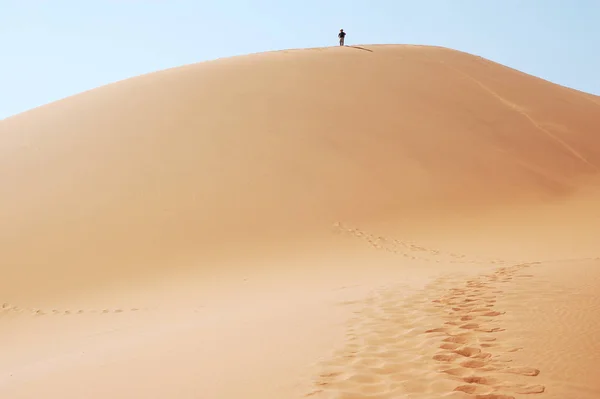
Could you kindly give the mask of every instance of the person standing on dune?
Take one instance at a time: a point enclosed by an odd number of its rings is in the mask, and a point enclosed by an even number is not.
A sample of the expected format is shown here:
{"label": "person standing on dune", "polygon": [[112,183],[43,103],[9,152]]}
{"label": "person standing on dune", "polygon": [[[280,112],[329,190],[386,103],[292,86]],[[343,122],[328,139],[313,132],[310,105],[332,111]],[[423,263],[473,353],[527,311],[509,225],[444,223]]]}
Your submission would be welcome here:
{"label": "person standing on dune", "polygon": [[338,35],[340,46],[344,46],[344,43],[346,34],[343,29],[340,29],[340,33]]}

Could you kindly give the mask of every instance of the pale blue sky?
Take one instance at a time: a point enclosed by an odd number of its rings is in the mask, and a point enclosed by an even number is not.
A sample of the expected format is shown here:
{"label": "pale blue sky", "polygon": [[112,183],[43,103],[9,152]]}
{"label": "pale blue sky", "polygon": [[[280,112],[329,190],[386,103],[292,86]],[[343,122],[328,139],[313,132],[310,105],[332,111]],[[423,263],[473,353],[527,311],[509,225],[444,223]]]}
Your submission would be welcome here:
{"label": "pale blue sky", "polygon": [[600,95],[600,0],[365,0],[361,1],[319,0],[286,1],[280,0],[0,0],[0,119],[98,86],[153,71],[215,58],[262,51],[335,45],[338,30],[343,27],[348,33],[347,44],[400,43],[440,45],[476,54],[557,83]]}

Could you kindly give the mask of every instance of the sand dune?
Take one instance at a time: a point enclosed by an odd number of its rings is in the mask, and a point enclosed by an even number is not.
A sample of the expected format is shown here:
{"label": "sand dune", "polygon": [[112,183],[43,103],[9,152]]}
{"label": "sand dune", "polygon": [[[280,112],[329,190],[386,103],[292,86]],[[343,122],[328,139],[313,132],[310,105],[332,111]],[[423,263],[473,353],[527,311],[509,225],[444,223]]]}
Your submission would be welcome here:
{"label": "sand dune", "polygon": [[278,51],[216,60],[153,73],[104,86],[0,121],[0,251],[2,255],[0,395],[9,398],[61,397],[227,398],[232,397],[438,398],[598,397],[600,389],[592,374],[600,353],[593,337],[598,334],[598,234],[600,230],[600,98],[551,83],[472,55],[433,46],[377,46]]}

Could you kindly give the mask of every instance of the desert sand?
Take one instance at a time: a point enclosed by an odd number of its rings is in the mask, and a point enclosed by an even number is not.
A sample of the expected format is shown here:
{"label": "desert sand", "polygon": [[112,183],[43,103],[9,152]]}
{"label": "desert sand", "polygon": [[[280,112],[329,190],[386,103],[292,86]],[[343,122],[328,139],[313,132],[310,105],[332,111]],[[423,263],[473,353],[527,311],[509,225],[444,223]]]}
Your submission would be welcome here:
{"label": "desert sand", "polygon": [[267,399],[294,398],[385,399],[408,398],[600,398],[600,244],[600,97],[567,88],[470,54],[432,46],[370,45],[280,51],[227,58],[156,72],[103,86],[0,121],[0,398],[138,398]]}

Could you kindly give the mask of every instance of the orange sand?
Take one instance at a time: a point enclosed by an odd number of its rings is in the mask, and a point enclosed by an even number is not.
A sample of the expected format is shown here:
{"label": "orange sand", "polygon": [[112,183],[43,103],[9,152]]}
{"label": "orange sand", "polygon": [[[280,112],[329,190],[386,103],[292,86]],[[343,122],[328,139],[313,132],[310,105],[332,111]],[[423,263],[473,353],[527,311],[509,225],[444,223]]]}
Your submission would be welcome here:
{"label": "orange sand", "polygon": [[99,88],[0,121],[0,295],[0,398],[341,398],[599,398],[596,367],[600,358],[600,248],[597,243],[600,232],[600,97],[565,88],[469,54],[428,46],[364,46],[282,51],[222,59],[149,74]]}

